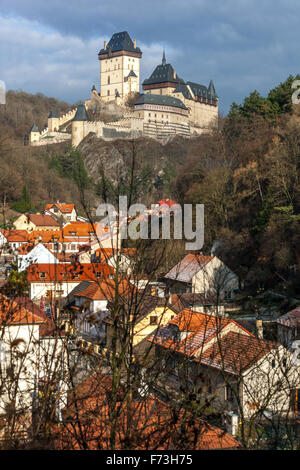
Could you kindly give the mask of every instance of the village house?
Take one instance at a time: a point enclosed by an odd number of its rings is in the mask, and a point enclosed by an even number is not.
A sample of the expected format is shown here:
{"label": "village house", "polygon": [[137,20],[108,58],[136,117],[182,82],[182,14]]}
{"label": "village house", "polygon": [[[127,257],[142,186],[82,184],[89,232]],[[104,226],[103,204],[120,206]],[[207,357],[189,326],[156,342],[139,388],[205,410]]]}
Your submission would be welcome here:
{"label": "village house", "polygon": [[[7,432],[26,437],[32,423],[32,418],[39,405],[39,398],[38,393],[42,383],[55,379],[57,389],[61,398],[66,390],[66,384],[63,380],[63,374],[65,370],[63,336],[54,334],[54,326],[50,319],[36,306],[27,298],[10,299],[2,295],[0,301],[0,382],[1,386],[0,409],[1,428],[0,432],[1,438]],[[14,407],[11,411],[12,415],[7,413],[7,407],[13,403]]]}
{"label": "village house", "polygon": [[110,278],[115,270],[106,264],[101,263],[85,264],[68,264],[57,263],[53,264],[33,264],[27,268],[27,280],[29,284],[29,298],[35,302],[40,300],[43,296],[53,300],[51,302],[60,302],[61,299],[69,295],[74,288],[82,281],[93,281]]}
{"label": "village house", "polygon": [[47,230],[59,230],[60,226],[59,222],[49,215],[45,214],[39,214],[41,213],[34,214],[26,213],[21,215],[14,221],[14,225],[17,230],[24,230],[29,233],[35,230],[40,230],[38,231]]}
{"label": "village house", "polygon": [[277,329],[278,339],[283,345],[289,348],[292,348],[295,341],[299,341],[300,345],[300,305],[294,309],[279,317],[276,321],[277,325]]}
{"label": "village house", "polygon": [[206,297],[214,295],[217,301],[226,300],[232,299],[235,293],[239,288],[239,281],[238,276],[234,273],[219,259],[215,256],[208,256],[200,254],[188,254],[164,276],[170,294],[190,293],[201,294]]}
{"label": "village house", "polygon": [[[115,281],[109,278],[97,282],[89,281],[83,281],[71,291],[64,303],[64,311],[72,312],[66,322],[66,331],[72,333],[77,339],[82,339],[82,346],[88,348],[92,345],[97,345],[104,347],[106,343],[106,324],[103,320],[109,315],[108,307],[108,303],[114,299],[116,295],[116,289],[118,289],[118,295],[122,296],[127,295],[132,288],[126,281],[122,281],[116,286]],[[97,353],[99,349],[96,348]]]}
{"label": "village house", "polygon": [[21,272],[25,270],[29,266],[32,264],[50,264],[57,263],[58,259],[42,243],[38,243],[38,244],[34,246],[30,244],[24,245],[19,248],[17,256],[16,255],[17,261],[18,271]]}
{"label": "village house", "polygon": [[177,399],[181,394],[190,394],[220,412],[233,412],[246,418],[250,418],[254,413],[261,412],[262,416],[292,414],[296,412],[294,396],[299,387],[299,374],[291,353],[279,344],[264,340],[256,337],[235,321],[185,309],[165,327],[160,329],[147,340],[156,346],[156,355],[164,366],[164,376],[159,383],[159,389],[171,391]]}
{"label": "village house", "polygon": [[1,230],[0,233],[0,248],[4,253],[10,251],[15,252],[18,248],[22,246],[28,242],[28,232],[25,230]]}
{"label": "village house", "polygon": [[135,260],[136,249],[132,248],[133,249],[125,248],[121,249],[121,250],[109,248],[97,248],[91,256],[91,262],[106,262],[110,266],[112,266],[115,270],[118,265],[118,271],[130,275],[132,272]]}
{"label": "village house", "polygon": [[[120,338],[128,337],[128,345],[132,344],[135,357],[143,358],[146,352],[149,358],[154,352],[154,350],[147,340],[159,327],[166,325],[177,315],[178,310],[167,303],[167,299],[144,293],[138,296],[132,296],[132,300],[127,300],[125,296],[119,302],[123,304],[122,315],[118,322],[118,344],[117,349],[121,348]],[[106,324],[106,347],[110,351],[114,332],[115,324],[110,313],[104,320]]]}
{"label": "village house", "polygon": [[46,214],[53,215],[57,218],[62,218],[66,221],[76,221],[77,219],[77,214],[76,209],[74,204],[68,204],[57,201],[56,203],[46,205],[45,212]]}

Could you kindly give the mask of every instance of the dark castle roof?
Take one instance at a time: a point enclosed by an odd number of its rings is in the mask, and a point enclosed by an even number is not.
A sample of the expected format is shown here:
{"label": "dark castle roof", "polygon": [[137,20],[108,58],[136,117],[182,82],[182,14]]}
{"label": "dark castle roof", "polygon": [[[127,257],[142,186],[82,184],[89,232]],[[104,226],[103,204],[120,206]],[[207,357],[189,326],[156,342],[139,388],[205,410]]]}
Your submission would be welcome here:
{"label": "dark castle roof", "polygon": [[[174,84],[180,83],[184,83],[184,81],[180,78],[179,78],[171,64],[166,64],[165,52],[163,52],[162,64],[158,65],[153,72],[149,78],[143,81],[143,85],[149,85],[162,83],[167,82],[176,83]],[[175,79],[174,76],[174,71],[175,73]]]}
{"label": "dark castle roof", "polygon": [[167,95],[160,95],[145,93],[147,94],[142,94],[140,98],[134,103],[135,105],[146,104],[162,105],[167,106],[175,107],[187,110],[188,108],[184,105],[180,99]]}
{"label": "dark castle roof", "polygon": [[73,119],[73,121],[89,121],[86,109],[84,104],[80,104],[77,106],[77,110],[75,115]]}
{"label": "dark castle roof", "polygon": [[137,76],[133,70],[132,69],[128,75],[128,77],[132,76],[133,77],[137,77]]}
{"label": "dark castle roof", "polygon": [[185,83],[191,88],[191,89],[194,95],[200,98],[216,99],[217,97],[214,86],[212,81],[210,81],[209,87],[192,82],[189,81]]}
{"label": "dark castle roof", "polygon": [[107,45],[106,49],[101,49],[98,54],[107,54],[109,49],[112,52],[116,52],[124,50],[124,51],[141,53],[141,51],[139,47],[134,48],[134,44],[127,31],[123,31],[125,32],[114,33]]}
{"label": "dark castle roof", "polygon": [[59,117],[56,111],[54,110],[52,110],[49,115],[48,118],[57,118]]}
{"label": "dark castle roof", "polygon": [[39,132],[38,128],[35,123],[34,123],[31,128],[30,131],[31,132]]}
{"label": "dark castle roof", "polygon": [[179,93],[181,92],[186,99],[192,99],[192,97],[189,90],[188,89],[187,85],[185,83],[181,83],[181,82],[177,84],[177,86],[173,92],[174,93]]}

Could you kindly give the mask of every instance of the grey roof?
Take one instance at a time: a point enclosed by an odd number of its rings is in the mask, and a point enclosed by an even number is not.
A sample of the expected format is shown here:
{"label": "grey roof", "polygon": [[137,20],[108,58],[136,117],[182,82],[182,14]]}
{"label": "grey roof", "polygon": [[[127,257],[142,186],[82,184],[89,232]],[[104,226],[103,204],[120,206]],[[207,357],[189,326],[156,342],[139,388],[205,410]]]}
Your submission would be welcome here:
{"label": "grey roof", "polygon": [[134,44],[127,31],[122,31],[124,32],[115,33],[110,40],[107,45],[106,49],[101,49],[98,54],[104,54],[108,53],[109,49],[112,52],[117,52],[123,50],[130,52],[136,52],[141,53],[141,51],[139,47],[134,48]]}
{"label": "grey roof", "polygon": [[48,118],[57,118],[59,117],[56,111],[55,110],[51,110],[50,114],[49,114]]}
{"label": "grey roof", "polygon": [[177,86],[173,92],[174,93],[179,93],[181,92],[186,99],[192,99],[192,97],[188,89],[186,84],[181,82],[177,84]]}
{"label": "grey roof", "polygon": [[183,260],[173,267],[165,276],[166,279],[174,280],[182,282],[191,282],[194,275],[204,268],[204,266],[210,262],[214,258],[210,256],[199,255],[195,254],[187,254],[183,259]]}
{"label": "grey roof", "polygon": [[35,123],[34,123],[31,128],[30,131],[31,132],[39,132],[39,130]]}
{"label": "grey roof", "polygon": [[194,95],[200,98],[202,97],[210,99],[216,99],[217,95],[212,81],[211,79],[208,89],[206,86],[192,82],[189,81],[185,84],[189,85]]}
{"label": "grey roof", "polygon": [[192,91],[195,96],[208,98],[208,90],[206,86],[192,82],[189,81],[185,83],[188,85],[189,85]]}
{"label": "grey roof", "polygon": [[[143,85],[157,84],[160,83],[169,82],[177,84],[178,82],[184,83],[184,81],[180,78],[179,78],[171,64],[167,64],[163,62],[163,63],[157,66],[149,78],[143,81]],[[175,73],[175,79],[174,76],[174,71]]]}
{"label": "grey roof", "polygon": [[160,95],[145,93],[147,94],[142,94],[140,98],[134,103],[135,105],[146,104],[151,104],[168,106],[175,107],[187,110],[188,109],[183,103],[180,99],[167,95]]}
{"label": "grey roof", "polygon": [[81,281],[67,296],[63,301],[63,303],[65,306],[71,304],[75,301],[75,294],[82,292],[88,288],[92,283],[93,285],[93,281]]}
{"label": "grey roof", "polygon": [[300,325],[300,305],[293,310],[287,313],[278,318],[276,321],[278,324],[283,325],[287,327],[295,327]]}
{"label": "grey roof", "polygon": [[212,80],[211,79],[209,85],[208,89],[208,93],[210,94],[213,99],[217,98],[217,96],[214,85]]}
{"label": "grey roof", "polygon": [[137,77],[137,76],[133,70],[132,69],[128,75],[128,77],[132,76],[133,77]]}
{"label": "grey roof", "polygon": [[73,121],[89,121],[86,109],[84,104],[80,104],[77,106],[77,110],[74,119],[73,117]]}
{"label": "grey roof", "polygon": [[95,90],[96,92],[96,88],[94,84],[92,88],[92,92],[93,91]]}

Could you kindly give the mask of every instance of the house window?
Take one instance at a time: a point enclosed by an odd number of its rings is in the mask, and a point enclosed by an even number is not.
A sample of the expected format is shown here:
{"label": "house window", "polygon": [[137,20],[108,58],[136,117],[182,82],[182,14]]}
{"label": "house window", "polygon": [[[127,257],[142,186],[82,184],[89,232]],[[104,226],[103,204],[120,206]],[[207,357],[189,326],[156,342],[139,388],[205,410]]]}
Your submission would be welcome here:
{"label": "house window", "polygon": [[158,321],[158,320],[157,316],[150,316],[150,325],[157,325]]}
{"label": "house window", "polygon": [[5,345],[3,341],[0,341],[0,374],[4,374],[6,370],[6,354]]}
{"label": "house window", "polygon": [[225,399],[231,402],[234,400],[234,394],[232,389],[232,385],[228,384],[226,384],[225,389],[225,395],[226,393]]}
{"label": "house window", "polygon": [[46,273],[44,272],[40,272],[39,275],[40,280],[41,279],[45,279],[46,277]]}

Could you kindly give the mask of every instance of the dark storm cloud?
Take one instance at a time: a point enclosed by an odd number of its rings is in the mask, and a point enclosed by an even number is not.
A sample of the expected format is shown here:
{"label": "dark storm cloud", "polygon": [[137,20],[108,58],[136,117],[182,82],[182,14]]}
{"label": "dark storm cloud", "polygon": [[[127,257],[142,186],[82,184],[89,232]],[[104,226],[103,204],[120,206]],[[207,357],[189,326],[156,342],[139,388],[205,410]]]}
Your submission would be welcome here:
{"label": "dark storm cloud", "polygon": [[[16,35],[5,39],[1,30],[1,46],[12,51],[21,58],[15,62],[26,71],[24,81],[16,68],[18,88],[27,88],[32,79],[34,86],[38,85],[36,74],[31,75],[30,69],[34,69],[34,60],[38,57],[42,64],[38,91],[62,97],[65,81],[68,85],[64,97],[75,101],[81,93],[85,98],[87,86],[98,79],[97,51],[102,45],[103,38],[109,39],[112,33],[125,30],[143,46],[142,74],[147,75],[160,59],[162,46],[166,48],[167,56],[180,76],[187,80],[197,81],[206,84],[212,77],[221,100],[221,106],[226,112],[232,100],[239,101],[250,91],[257,88],[262,94],[266,92],[290,73],[297,73],[299,60],[298,45],[298,27],[300,7],[295,0],[228,0],[224,1],[210,0],[170,0],[134,1],[104,0],[100,1],[92,0],[85,1],[73,0],[66,2],[55,0],[49,2],[29,0],[1,0],[2,23],[6,22],[7,33]],[[13,61],[5,52],[1,60],[1,70],[6,56],[11,68],[7,72],[13,78]],[[47,75],[47,53],[50,71],[56,72],[56,88]],[[32,47],[35,54],[29,54]],[[18,50],[18,37],[21,43]]]}

